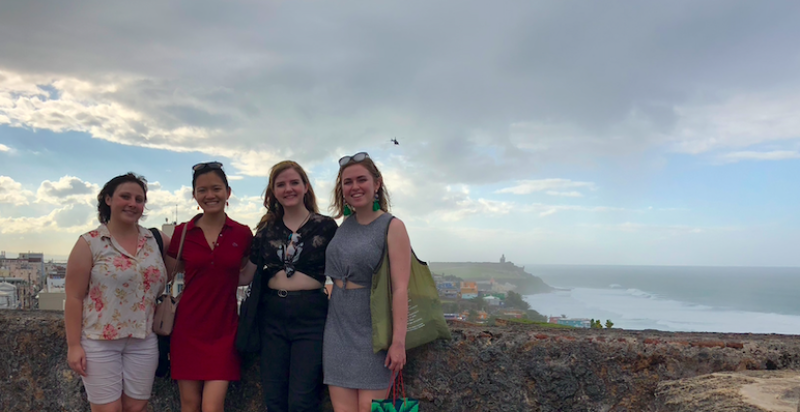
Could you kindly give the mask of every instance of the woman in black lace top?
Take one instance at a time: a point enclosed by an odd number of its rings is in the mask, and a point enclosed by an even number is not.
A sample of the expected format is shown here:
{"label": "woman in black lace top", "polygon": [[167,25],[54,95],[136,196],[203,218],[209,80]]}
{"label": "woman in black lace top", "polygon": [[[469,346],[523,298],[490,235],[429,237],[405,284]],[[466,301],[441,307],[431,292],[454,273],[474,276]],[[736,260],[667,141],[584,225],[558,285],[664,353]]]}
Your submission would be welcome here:
{"label": "woman in black lace top", "polygon": [[254,275],[261,278],[253,280],[262,285],[257,314],[261,344],[261,367],[262,387],[266,406],[270,412],[299,411],[318,411],[322,386],[322,343],[328,305],[328,299],[324,289],[325,252],[338,227],[333,219],[319,214],[315,196],[306,174],[300,165],[292,161],[283,161],[272,167],[264,202],[267,212],[260,222],[252,245],[250,261],[244,271],[245,277]]}

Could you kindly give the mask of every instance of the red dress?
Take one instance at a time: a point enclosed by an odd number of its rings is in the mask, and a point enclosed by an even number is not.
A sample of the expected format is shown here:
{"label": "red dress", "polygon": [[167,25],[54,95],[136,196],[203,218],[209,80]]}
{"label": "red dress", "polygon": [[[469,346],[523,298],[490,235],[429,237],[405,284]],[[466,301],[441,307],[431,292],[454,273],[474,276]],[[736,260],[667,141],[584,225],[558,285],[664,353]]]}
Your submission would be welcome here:
{"label": "red dress", "polygon": [[182,233],[185,227],[187,231],[181,258],[185,265],[184,290],[178,308],[174,327],[171,337],[171,378],[177,380],[215,380],[236,381],[240,380],[240,359],[234,345],[238,322],[236,293],[242,257],[249,256],[253,235],[249,228],[227,218],[213,251],[209,246],[202,229],[194,225],[199,215],[190,221],[175,228],[168,254],[174,258],[177,254]]}

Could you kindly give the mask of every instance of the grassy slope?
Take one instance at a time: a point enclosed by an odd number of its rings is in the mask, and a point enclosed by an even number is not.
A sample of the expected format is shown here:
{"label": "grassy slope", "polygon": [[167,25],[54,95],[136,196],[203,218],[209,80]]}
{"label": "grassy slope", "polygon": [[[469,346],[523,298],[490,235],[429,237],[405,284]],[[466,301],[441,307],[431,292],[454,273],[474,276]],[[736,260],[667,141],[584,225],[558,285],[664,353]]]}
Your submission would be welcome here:
{"label": "grassy slope", "polygon": [[508,282],[516,285],[518,293],[524,294],[545,293],[553,290],[550,286],[546,285],[541,279],[524,271],[523,268],[515,266],[511,263],[475,262],[429,262],[429,266],[434,274],[456,276],[467,281],[486,280],[494,279],[499,282]]}
{"label": "grassy slope", "polygon": [[475,263],[469,262],[465,263],[459,262],[430,262],[429,264],[433,273],[440,274],[453,275],[465,280],[487,280],[492,278],[499,279],[521,279],[525,274],[521,269],[507,264],[491,263]]}

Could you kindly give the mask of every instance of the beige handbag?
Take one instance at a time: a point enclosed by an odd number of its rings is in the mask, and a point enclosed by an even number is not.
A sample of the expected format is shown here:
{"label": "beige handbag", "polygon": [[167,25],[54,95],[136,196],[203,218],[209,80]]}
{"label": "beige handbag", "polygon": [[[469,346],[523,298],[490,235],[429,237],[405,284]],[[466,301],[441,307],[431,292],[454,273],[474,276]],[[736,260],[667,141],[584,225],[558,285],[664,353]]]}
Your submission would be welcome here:
{"label": "beige handbag", "polygon": [[154,316],[153,328],[153,332],[162,336],[169,336],[173,329],[177,308],[183,291],[176,297],[172,297],[172,285],[175,279],[177,268],[179,265],[188,225],[184,225],[176,258],[176,263],[172,270],[164,293],[159,297]]}

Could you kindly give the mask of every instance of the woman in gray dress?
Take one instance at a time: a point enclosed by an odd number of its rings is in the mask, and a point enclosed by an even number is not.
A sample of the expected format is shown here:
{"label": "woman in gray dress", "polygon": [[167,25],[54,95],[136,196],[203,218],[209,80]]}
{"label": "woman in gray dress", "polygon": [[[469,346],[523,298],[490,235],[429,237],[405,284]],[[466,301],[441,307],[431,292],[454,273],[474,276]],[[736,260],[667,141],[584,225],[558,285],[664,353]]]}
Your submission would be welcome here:
{"label": "woman in gray dress", "polygon": [[[409,238],[403,222],[388,213],[389,199],[380,171],[365,151],[339,159],[340,168],[334,192],[333,216],[338,218],[344,215],[345,219],[327,247],[325,275],[331,277],[334,282],[324,334],[323,349],[324,382],[328,387],[335,412],[369,412],[373,399],[384,399],[394,376],[401,371],[406,362],[405,341],[408,312],[408,288],[411,252]],[[372,275],[380,261],[387,241],[391,265],[393,338],[389,349],[375,354],[372,349],[372,332],[370,306],[370,291]]]}

